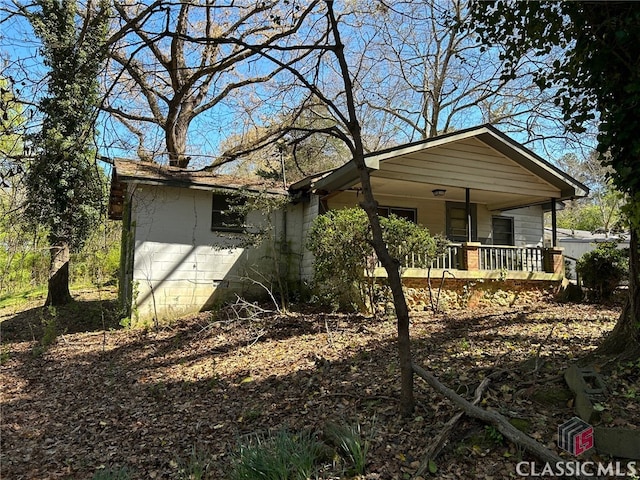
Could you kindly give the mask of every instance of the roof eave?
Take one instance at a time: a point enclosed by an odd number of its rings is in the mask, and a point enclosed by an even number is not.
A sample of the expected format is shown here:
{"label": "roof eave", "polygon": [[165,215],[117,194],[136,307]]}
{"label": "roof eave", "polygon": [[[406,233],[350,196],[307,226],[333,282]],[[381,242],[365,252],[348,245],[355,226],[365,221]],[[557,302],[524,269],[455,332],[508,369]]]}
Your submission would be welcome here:
{"label": "roof eave", "polygon": [[[532,151],[521,145],[491,125],[486,124],[424,140],[387,149],[367,155],[365,159],[369,170],[378,170],[381,162],[388,159],[431,148],[467,138],[475,137],[492,148],[513,160],[532,173],[560,190],[560,200],[564,200],[585,197],[590,192],[588,188]],[[358,170],[352,160],[315,182],[309,182],[305,185],[323,191],[334,191],[349,188],[356,184],[359,180]]]}
{"label": "roof eave", "polygon": [[588,195],[589,189],[577,180],[561,170],[532,151],[516,142],[512,139],[492,126],[486,126],[486,132],[478,136],[479,140],[511,159],[520,164],[521,166],[552,185],[560,189],[561,199],[580,198]]}
{"label": "roof eave", "polygon": [[172,178],[160,179],[162,178],[151,178],[118,173],[117,168],[114,168],[113,173],[119,182],[139,185],[162,186],[191,189],[195,190],[214,191],[247,191],[255,193],[266,193],[276,195],[288,195],[287,191],[271,188],[263,188],[252,186],[235,185],[206,183],[190,180],[183,180]]}
{"label": "roof eave", "polygon": [[[329,174],[313,183],[312,185],[314,190],[323,191],[335,191],[349,188],[360,181],[359,170],[353,159]],[[371,172],[379,169],[379,161],[375,158],[369,157],[365,157],[365,164],[367,169]]]}

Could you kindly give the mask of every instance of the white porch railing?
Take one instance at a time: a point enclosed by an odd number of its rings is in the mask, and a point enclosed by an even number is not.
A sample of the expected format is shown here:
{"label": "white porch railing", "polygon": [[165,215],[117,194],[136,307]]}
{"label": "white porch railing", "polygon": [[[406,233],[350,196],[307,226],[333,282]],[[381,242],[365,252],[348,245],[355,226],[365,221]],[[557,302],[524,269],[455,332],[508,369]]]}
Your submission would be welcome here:
{"label": "white porch railing", "polygon": [[479,247],[479,270],[504,270],[515,271],[538,272],[544,272],[543,249],[539,247],[490,246],[483,245]]}
{"label": "white porch railing", "polygon": [[[460,250],[462,246],[461,244],[448,244],[444,253],[433,261],[431,267],[435,269],[460,269]],[[403,268],[425,268],[425,262],[422,256],[414,253],[410,253],[404,256]],[[375,258],[377,267],[382,268],[382,263]]]}
{"label": "white porch railing", "polygon": [[[435,269],[459,269],[460,253],[461,244],[448,244],[444,253],[436,258],[430,266]],[[422,256],[411,253],[406,255],[403,264],[404,268],[425,268],[425,262],[422,257]]]}
{"label": "white porch railing", "polygon": [[[501,270],[527,272],[545,272],[544,251],[543,247],[524,247],[481,245],[477,247],[477,262],[473,268],[478,270],[493,271]],[[434,260],[430,266],[435,269],[452,270],[465,270],[463,258],[465,246],[453,243],[447,245],[445,252]],[[421,269],[425,268],[425,260],[419,255],[410,253],[405,256],[403,268]],[[377,267],[381,267],[381,263],[377,261]]]}
{"label": "white porch railing", "polygon": [[446,246],[446,250],[444,254],[436,258],[432,264],[432,268],[439,269],[459,269],[460,250],[461,246],[460,244],[450,244]]}

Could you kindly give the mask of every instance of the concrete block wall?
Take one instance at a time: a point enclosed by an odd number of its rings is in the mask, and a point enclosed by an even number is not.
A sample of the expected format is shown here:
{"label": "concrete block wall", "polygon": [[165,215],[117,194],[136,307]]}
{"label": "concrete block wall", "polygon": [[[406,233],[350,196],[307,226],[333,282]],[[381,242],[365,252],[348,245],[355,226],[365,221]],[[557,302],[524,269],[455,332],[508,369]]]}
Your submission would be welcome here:
{"label": "concrete block wall", "polygon": [[[318,195],[312,195],[309,202],[307,202],[303,205],[302,226],[302,230],[303,246],[306,244],[308,234],[314,220],[319,214],[319,209],[320,201]],[[300,266],[300,276],[303,282],[311,282],[313,278],[313,273],[314,255],[305,248],[302,249],[302,254]]]}
{"label": "concrete block wall", "polygon": [[[148,322],[154,318],[161,322],[207,308],[235,292],[246,293],[253,285],[246,279],[252,268],[265,272],[273,266],[268,256],[273,242],[266,241],[257,248],[246,248],[240,239],[241,235],[211,231],[212,191],[146,185],[136,187],[132,200],[132,226],[135,231],[135,253],[133,265],[134,321]],[[261,221],[260,214],[249,214],[248,223]]]}
{"label": "concrete block wall", "polygon": [[289,250],[288,252],[289,256],[287,265],[290,282],[296,283],[300,281],[300,276],[302,261],[304,253],[306,241],[306,233],[304,227],[305,202],[300,202],[288,205],[286,209],[286,236]]}

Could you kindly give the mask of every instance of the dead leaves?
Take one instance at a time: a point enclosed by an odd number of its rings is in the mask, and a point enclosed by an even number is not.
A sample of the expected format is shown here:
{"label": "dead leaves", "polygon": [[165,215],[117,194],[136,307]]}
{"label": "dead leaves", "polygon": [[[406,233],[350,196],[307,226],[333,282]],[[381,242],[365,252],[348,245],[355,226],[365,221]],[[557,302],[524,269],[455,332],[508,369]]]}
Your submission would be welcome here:
{"label": "dead leaves", "polygon": [[[31,356],[32,342],[4,340],[8,355],[0,367],[2,390],[2,479],[90,478],[98,468],[126,466],[135,478],[179,478],[181,463],[197,444],[206,450],[211,460],[210,479],[223,479],[228,471],[230,454],[244,435],[284,428],[321,430],[329,422],[357,421],[365,432],[372,432],[366,479],[402,479],[411,477],[431,439],[456,410],[450,403],[422,386],[417,392],[416,418],[407,420],[397,417],[398,386],[394,321],[335,315],[302,315],[262,319],[260,325],[238,322],[211,322],[205,313],[159,332],[119,331],[68,334],[39,358]],[[535,390],[548,379],[558,375],[571,358],[588,352],[602,333],[612,327],[618,311],[590,306],[562,306],[540,303],[517,310],[498,309],[415,316],[412,325],[414,359],[438,373],[439,377],[469,399],[483,377],[499,370],[483,400],[483,407],[498,409],[529,424],[532,435],[544,442],[553,442],[555,426],[571,409],[545,406],[534,399]],[[437,461],[437,478],[509,477],[515,459],[504,456],[509,447],[460,448],[478,425],[466,420]],[[620,410],[611,409],[611,424],[618,425],[630,416],[624,410],[639,414],[637,369],[630,368],[619,373]],[[537,357],[546,361],[537,372],[526,362]]]}

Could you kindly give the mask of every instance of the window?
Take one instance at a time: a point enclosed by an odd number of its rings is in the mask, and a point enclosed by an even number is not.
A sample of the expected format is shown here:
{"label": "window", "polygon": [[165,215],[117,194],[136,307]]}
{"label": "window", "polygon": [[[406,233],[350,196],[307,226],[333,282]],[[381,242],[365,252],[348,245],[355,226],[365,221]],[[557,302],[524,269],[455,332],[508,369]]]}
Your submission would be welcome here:
{"label": "window", "polygon": [[[468,241],[467,222],[466,204],[458,202],[446,202],[446,235],[449,240],[453,242],[464,242]],[[477,204],[471,204],[471,241],[477,241]]]}
{"label": "window", "polygon": [[515,245],[514,232],[514,221],[513,217],[493,216],[492,219],[493,243],[495,245]]}
{"label": "window", "polygon": [[211,231],[218,231],[241,232],[245,230],[245,220],[244,213],[240,208],[245,202],[243,198],[237,196],[229,195],[213,194],[212,209]]}
{"label": "window", "polygon": [[378,209],[378,215],[382,217],[387,217],[392,214],[410,221],[417,224],[417,213],[416,209],[399,207],[379,206]]}

